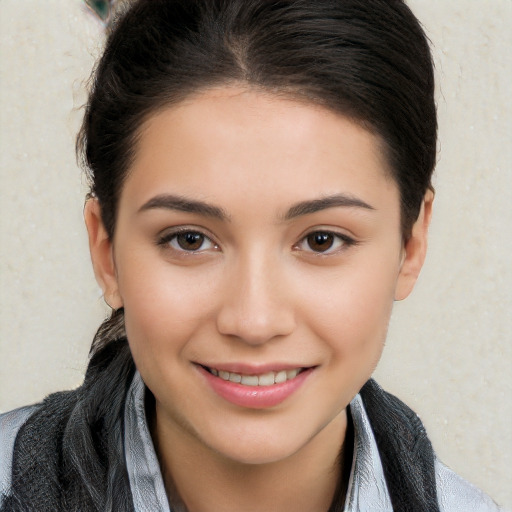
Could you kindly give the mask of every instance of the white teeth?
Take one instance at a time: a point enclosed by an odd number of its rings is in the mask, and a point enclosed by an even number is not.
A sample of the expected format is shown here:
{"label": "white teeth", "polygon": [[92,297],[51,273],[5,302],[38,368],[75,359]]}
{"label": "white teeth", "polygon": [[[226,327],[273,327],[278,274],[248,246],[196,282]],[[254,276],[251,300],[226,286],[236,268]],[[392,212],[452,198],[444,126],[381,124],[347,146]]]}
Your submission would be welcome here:
{"label": "white teeth", "polygon": [[242,379],[242,376],[239,374],[234,373],[230,373],[229,381],[236,383],[240,383]]}
{"label": "white teeth", "polygon": [[277,372],[275,376],[275,383],[281,383],[286,381],[287,379],[287,374],[285,370],[283,370],[278,372]]}
{"label": "white teeth", "polygon": [[258,386],[259,380],[258,376],[257,375],[253,375],[247,376],[249,375],[244,375],[242,376],[241,377],[241,384],[249,386]]}
{"label": "white teeth", "polygon": [[258,385],[261,386],[269,386],[274,384],[275,382],[275,374],[274,372],[270,372],[259,376],[258,381]]}
{"label": "white teeth", "polygon": [[287,379],[288,380],[295,378],[299,372],[299,370],[297,369],[291,369],[293,370],[288,370],[286,371]]}
{"label": "white teeth", "polygon": [[210,368],[210,372],[214,375],[220,377],[221,379],[235,383],[240,383],[247,386],[269,386],[285,382],[296,377],[300,373],[301,369],[297,368],[289,370],[283,370],[276,372],[269,372],[258,375],[247,375]]}

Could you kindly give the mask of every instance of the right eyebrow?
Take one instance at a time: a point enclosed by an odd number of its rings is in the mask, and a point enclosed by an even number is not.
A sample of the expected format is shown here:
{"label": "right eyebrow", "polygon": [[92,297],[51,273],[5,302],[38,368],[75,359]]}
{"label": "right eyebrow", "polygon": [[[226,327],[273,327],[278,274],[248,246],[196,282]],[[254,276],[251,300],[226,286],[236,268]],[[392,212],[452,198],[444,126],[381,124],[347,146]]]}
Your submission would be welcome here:
{"label": "right eyebrow", "polygon": [[297,217],[305,215],[312,214],[325,209],[337,207],[354,208],[358,208],[371,211],[375,210],[375,208],[357,197],[343,194],[336,194],[326,197],[300,202],[294,205],[288,210],[284,216],[284,220],[290,220]]}
{"label": "right eyebrow", "polygon": [[223,209],[217,206],[201,201],[190,199],[184,196],[168,194],[162,194],[154,197],[142,205],[138,211],[140,212],[157,209],[165,209],[197,214],[218,219],[224,221],[229,220],[229,217]]}

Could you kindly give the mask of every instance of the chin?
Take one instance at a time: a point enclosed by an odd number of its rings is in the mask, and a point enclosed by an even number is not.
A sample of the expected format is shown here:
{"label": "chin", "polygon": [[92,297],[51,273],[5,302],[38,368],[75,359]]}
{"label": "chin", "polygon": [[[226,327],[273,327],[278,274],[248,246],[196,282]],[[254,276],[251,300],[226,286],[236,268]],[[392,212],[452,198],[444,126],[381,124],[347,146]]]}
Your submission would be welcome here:
{"label": "chin", "polygon": [[236,463],[244,465],[265,465],[288,461],[300,453],[308,457],[307,453],[314,454],[325,439],[331,437],[336,439],[333,449],[339,451],[342,442],[346,419],[345,410],[333,417],[325,418],[324,422],[316,423],[307,421],[305,417],[299,417],[287,418],[287,421],[270,421],[269,417],[251,424],[239,419],[236,428],[230,429],[223,429],[208,432],[204,431],[199,437],[204,445],[224,459]]}
{"label": "chin", "polygon": [[243,440],[239,443],[232,443],[228,446],[222,446],[215,450],[222,458],[237,464],[251,466],[273,464],[283,461],[291,457],[302,448],[303,443],[297,443],[293,444],[289,443],[285,444],[283,438],[275,439],[270,443],[268,438],[260,441]]}

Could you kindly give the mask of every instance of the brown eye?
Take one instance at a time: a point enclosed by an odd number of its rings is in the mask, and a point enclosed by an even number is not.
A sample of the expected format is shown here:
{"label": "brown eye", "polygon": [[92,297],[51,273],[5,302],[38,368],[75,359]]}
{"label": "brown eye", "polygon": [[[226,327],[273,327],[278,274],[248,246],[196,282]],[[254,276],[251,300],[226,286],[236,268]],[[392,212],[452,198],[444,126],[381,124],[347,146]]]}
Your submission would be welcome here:
{"label": "brown eye", "polygon": [[334,244],[335,240],[335,236],[331,233],[325,232],[316,232],[309,234],[306,238],[307,244],[312,251],[317,252],[324,252],[332,248]]}
{"label": "brown eye", "polygon": [[162,236],[157,242],[157,244],[165,248],[170,248],[179,253],[200,253],[212,250],[218,250],[218,246],[206,235],[199,231],[185,229],[183,230],[168,233]]}
{"label": "brown eye", "polygon": [[347,249],[352,246],[357,245],[357,241],[343,233],[334,232],[317,230],[319,231],[313,231],[300,240],[300,242],[294,247],[308,253],[312,253],[318,255],[335,255]]}
{"label": "brown eye", "polygon": [[185,232],[176,235],[175,239],[178,246],[182,249],[186,251],[196,251],[200,249],[204,243],[206,238],[204,235],[198,232]]}

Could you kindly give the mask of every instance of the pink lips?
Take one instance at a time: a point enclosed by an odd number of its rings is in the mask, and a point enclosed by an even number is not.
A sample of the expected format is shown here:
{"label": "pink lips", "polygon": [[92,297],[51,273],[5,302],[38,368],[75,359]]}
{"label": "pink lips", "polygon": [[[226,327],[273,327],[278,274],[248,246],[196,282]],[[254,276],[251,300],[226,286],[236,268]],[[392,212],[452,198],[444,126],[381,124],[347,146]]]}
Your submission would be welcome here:
{"label": "pink lips", "polygon": [[220,396],[231,403],[245,408],[260,409],[268,408],[279,405],[295,392],[304,382],[312,372],[313,368],[304,369],[295,377],[284,382],[266,386],[250,386],[228,381],[214,375],[201,366],[197,366],[199,370],[213,390]]}

